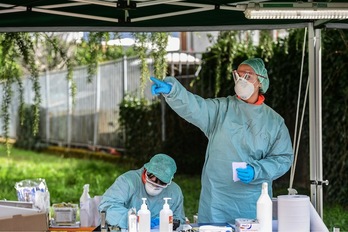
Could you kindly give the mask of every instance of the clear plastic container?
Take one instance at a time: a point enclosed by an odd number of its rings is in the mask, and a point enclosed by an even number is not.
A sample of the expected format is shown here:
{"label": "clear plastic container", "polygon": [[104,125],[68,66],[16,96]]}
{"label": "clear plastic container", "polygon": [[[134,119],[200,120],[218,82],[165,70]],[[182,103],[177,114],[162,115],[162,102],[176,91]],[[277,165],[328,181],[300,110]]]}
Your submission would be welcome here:
{"label": "clear plastic container", "polygon": [[52,205],[54,217],[54,223],[57,225],[72,225],[76,224],[77,213],[78,209],[78,204],[64,203],[57,203],[59,204],[54,204]]}

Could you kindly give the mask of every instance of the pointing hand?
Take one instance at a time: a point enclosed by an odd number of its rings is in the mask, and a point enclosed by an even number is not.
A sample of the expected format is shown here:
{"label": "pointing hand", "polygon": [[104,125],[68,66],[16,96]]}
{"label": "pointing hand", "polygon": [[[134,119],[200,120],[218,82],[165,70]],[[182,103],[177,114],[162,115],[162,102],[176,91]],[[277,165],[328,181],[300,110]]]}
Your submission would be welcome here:
{"label": "pointing hand", "polygon": [[170,93],[171,89],[172,89],[172,85],[169,84],[154,77],[150,77],[150,78],[153,82],[153,84],[151,88],[151,91],[153,95],[157,95],[161,93],[163,94],[167,94]]}

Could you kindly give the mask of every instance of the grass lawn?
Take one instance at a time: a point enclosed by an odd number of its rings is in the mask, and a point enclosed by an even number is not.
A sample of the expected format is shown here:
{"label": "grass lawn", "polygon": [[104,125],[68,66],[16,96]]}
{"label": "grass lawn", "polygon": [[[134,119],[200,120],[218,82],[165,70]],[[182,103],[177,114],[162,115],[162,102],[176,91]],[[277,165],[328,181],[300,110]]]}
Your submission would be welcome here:
{"label": "grass lawn", "polygon": [[[41,178],[45,179],[50,193],[51,204],[64,202],[79,203],[79,199],[82,193],[84,184],[90,184],[90,196],[102,195],[118,176],[128,170],[138,168],[131,163],[117,161],[117,158],[113,161],[106,161],[84,158],[85,159],[72,158],[44,153],[39,153],[12,148],[10,156],[6,156],[6,151],[4,147],[0,146],[0,184],[1,188],[0,195],[0,199],[17,200],[16,191],[14,187],[16,182],[26,179],[32,179]],[[200,188],[200,176],[189,176],[180,174],[180,169],[173,180],[181,186],[185,199],[184,203],[186,216],[191,220],[194,214],[197,213]],[[333,226],[339,227],[341,232],[348,231],[348,211],[341,206],[337,205],[333,206],[328,206],[324,204],[324,222],[332,232]]]}

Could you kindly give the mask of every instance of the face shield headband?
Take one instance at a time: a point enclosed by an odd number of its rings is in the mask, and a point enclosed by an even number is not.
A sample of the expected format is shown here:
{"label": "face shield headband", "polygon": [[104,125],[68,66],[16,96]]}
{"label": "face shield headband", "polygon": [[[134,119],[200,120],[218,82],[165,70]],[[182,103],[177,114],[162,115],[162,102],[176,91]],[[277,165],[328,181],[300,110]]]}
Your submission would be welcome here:
{"label": "face shield headband", "polygon": [[253,78],[252,78],[255,74],[259,80],[259,81],[262,85],[262,82],[268,77],[263,76],[253,72],[239,72],[236,70],[235,70],[232,72],[234,79],[235,84],[238,80],[243,79],[248,81],[253,84],[258,80]]}

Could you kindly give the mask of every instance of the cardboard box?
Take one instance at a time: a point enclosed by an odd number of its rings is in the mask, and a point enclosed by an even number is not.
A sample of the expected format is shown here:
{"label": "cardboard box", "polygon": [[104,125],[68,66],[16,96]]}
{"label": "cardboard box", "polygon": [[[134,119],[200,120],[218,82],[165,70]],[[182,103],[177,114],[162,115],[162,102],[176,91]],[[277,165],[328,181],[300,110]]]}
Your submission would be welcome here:
{"label": "cardboard box", "polygon": [[35,208],[28,208],[18,207],[12,206],[0,205],[0,219],[5,218],[11,217],[14,215],[31,215],[36,214],[41,212],[39,209]]}
{"label": "cardboard box", "polygon": [[48,213],[44,212],[46,213],[40,213],[24,215],[15,215],[7,217],[0,218],[0,231],[34,231],[36,232],[45,231],[45,232],[49,230]]}
{"label": "cardboard box", "polygon": [[0,205],[7,206],[17,207],[26,208],[32,209],[34,207],[32,202],[28,202],[14,201],[0,200]]}

